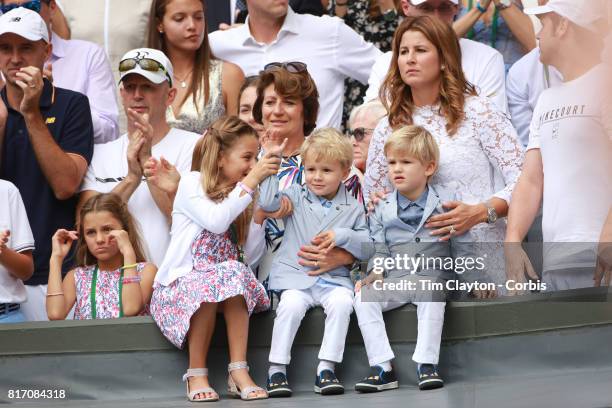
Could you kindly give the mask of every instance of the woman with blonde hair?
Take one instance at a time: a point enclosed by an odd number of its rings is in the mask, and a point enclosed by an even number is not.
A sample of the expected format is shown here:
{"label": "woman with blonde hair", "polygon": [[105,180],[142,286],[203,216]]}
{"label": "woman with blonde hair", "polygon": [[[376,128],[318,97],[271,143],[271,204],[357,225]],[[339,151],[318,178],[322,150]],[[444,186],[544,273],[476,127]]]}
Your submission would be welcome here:
{"label": "woman with blonde hair", "polygon": [[[504,241],[505,223],[498,218],[506,216],[513,188],[520,173],[524,153],[509,119],[486,96],[478,96],[474,86],[466,80],[461,67],[461,53],[458,40],[451,27],[433,17],[421,16],[404,20],[394,35],[392,64],[381,88],[380,97],[389,112],[388,116],[380,121],[374,133],[370,144],[366,169],[364,195],[370,198],[390,187],[383,150],[385,141],[393,131],[403,126],[414,124],[424,127],[434,136],[440,148],[440,167],[432,182],[454,192],[458,200],[444,203],[449,212],[431,217],[425,225],[442,240],[467,233],[472,241],[500,243]],[[503,276],[503,258],[491,257],[488,270],[498,278]]]}

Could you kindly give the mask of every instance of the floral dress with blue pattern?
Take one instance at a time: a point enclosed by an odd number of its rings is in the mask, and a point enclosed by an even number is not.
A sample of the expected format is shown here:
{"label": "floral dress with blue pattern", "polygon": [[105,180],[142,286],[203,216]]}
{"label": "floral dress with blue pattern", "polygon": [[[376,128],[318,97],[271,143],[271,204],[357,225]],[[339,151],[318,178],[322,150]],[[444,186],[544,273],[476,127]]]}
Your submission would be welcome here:
{"label": "floral dress with blue pattern", "polygon": [[191,272],[177,279],[167,286],[160,285],[156,282],[151,303],[151,314],[166,338],[179,348],[183,347],[189,330],[190,319],[203,303],[219,303],[236,296],[244,296],[249,315],[254,312],[266,311],[270,306],[270,302],[263,286],[257,279],[252,271],[242,260],[241,248],[232,241],[230,229],[222,234],[216,234],[204,229],[193,242],[191,248],[193,267]]}
{"label": "floral dress with blue pattern", "polygon": [[[121,268],[111,271],[102,271],[100,269],[97,273],[95,296],[96,304],[96,319],[111,319],[120,317],[119,298],[119,281],[121,278]],[[76,300],[74,314],[74,320],[83,320],[92,319],[91,290],[91,286],[96,265],[80,267],[75,269],[74,275],[76,291]],[[146,265],[146,262],[137,263],[136,269],[138,276],[141,276],[143,270]],[[147,305],[139,315],[149,315],[149,305]]]}

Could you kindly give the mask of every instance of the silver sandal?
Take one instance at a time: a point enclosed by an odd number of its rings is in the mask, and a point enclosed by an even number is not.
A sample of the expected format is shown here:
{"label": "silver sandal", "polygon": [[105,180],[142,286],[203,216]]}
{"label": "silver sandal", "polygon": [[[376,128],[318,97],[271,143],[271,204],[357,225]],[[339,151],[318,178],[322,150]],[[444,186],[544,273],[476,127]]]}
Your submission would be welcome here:
{"label": "silver sandal", "polygon": [[[245,369],[249,370],[249,368],[246,361],[241,361],[239,362],[233,362],[228,365],[228,392],[234,396],[238,397],[242,400],[247,401],[254,400],[267,399],[268,395],[267,391],[262,388],[258,386],[250,386],[243,389],[239,389],[232,377],[231,374],[232,371],[240,369]],[[249,398],[249,394],[258,391],[264,391],[266,395],[257,395]]]}
{"label": "silver sandal", "polygon": [[[210,387],[206,387],[195,389],[190,392],[189,386],[189,382],[186,380],[191,377],[204,376],[208,376],[208,372],[207,368],[196,368],[192,369],[188,369],[186,373],[182,377],[183,381],[186,382],[188,400],[192,402],[213,402],[219,400],[219,395],[214,389]],[[198,394],[205,394],[207,393],[211,393],[215,394],[212,397],[199,399],[193,399]]]}

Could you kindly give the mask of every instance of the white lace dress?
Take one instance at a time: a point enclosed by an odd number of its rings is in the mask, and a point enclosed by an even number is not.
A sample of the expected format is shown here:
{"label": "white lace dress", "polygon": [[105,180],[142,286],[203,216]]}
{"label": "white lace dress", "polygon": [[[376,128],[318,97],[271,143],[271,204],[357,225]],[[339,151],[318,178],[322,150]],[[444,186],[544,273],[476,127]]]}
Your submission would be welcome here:
{"label": "white lace dress", "polygon": [[[468,96],[465,105],[465,118],[459,127],[457,133],[451,137],[447,134],[445,117],[439,113],[439,105],[416,108],[413,114],[414,124],[422,126],[430,132],[438,143],[440,151],[440,161],[438,170],[431,180],[433,184],[439,185],[448,191],[454,191],[458,200],[471,204],[483,202],[494,197],[501,198],[509,203],[513,189],[520,173],[524,157],[524,150],[508,117],[497,108],[488,98]],[[386,116],[379,123],[374,132],[370,143],[364,183],[364,198],[368,200],[371,192],[392,188],[387,176],[387,165],[384,155],[384,144],[392,132]],[[473,227],[464,238],[474,242],[493,243],[497,253],[504,239],[506,224],[503,218],[492,225],[482,223]],[[489,274],[499,284],[505,277],[503,266],[503,254],[498,253],[486,263],[493,269]]]}

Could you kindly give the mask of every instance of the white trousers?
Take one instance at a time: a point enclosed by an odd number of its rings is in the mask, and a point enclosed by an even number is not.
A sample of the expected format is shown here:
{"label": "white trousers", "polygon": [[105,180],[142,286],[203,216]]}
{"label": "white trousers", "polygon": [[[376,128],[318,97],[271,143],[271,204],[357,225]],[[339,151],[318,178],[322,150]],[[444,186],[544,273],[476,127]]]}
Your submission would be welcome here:
{"label": "white trousers", "polygon": [[[400,307],[407,303],[394,301],[370,302],[361,300],[361,292],[358,292],[354,299],[354,307],[364,342],[370,366],[374,366],[383,362],[391,360],[395,357],[389,342],[383,318],[383,312]],[[412,358],[415,362],[423,364],[438,364],[442,331],[444,319],[445,302],[428,302],[413,302],[417,308],[418,328],[416,347]]]}
{"label": "white trousers", "polygon": [[291,359],[290,353],[293,342],[301,322],[307,310],[316,306],[322,306],[326,315],[324,334],[318,358],[322,360],[327,360],[333,362],[342,362],[346,337],[353,307],[353,292],[347,288],[343,287],[322,286],[317,284],[305,290],[290,289],[283,291],[276,312],[276,317],[274,322],[269,362],[276,364],[289,364]]}

